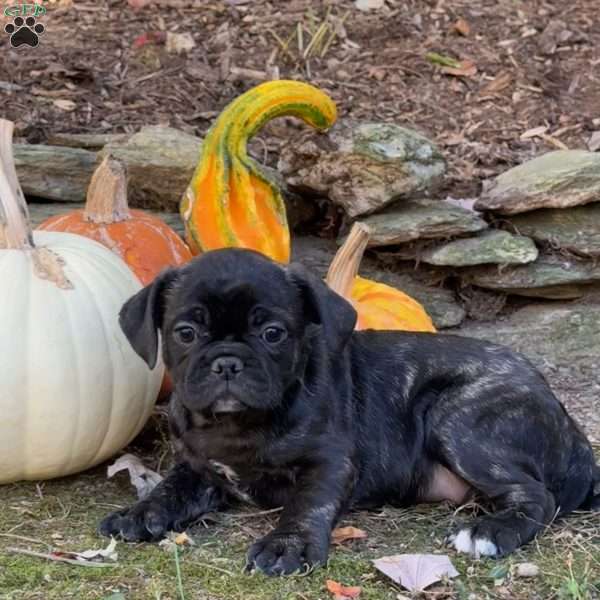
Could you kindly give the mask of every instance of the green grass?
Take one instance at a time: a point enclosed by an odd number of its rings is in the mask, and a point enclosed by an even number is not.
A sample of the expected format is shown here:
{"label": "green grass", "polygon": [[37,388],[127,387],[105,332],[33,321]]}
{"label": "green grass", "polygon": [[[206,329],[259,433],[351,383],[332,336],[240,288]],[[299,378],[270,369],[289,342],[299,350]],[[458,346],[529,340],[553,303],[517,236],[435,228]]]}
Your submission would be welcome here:
{"label": "green grass", "polygon": [[[77,476],[43,483],[36,487],[35,482],[0,486],[0,599],[5,600],[103,599],[220,600],[330,600],[324,581],[329,578],[350,585],[362,586],[361,600],[395,600],[398,594],[410,595],[376,572],[371,563],[374,558],[397,553],[447,552],[460,574],[458,578],[431,588],[423,597],[469,599],[492,598],[581,600],[600,597],[600,515],[579,514],[552,526],[545,535],[507,559],[475,561],[446,549],[443,544],[444,537],[457,518],[448,506],[420,506],[406,510],[387,508],[381,511],[352,513],[344,522],[367,530],[368,538],[340,548],[332,548],[329,565],[308,575],[277,579],[243,573],[245,552],[250,543],[268,531],[276,523],[276,515],[257,515],[250,509],[212,516],[188,532],[195,543],[176,550],[151,544],[118,544],[119,562],[113,568],[96,569],[73,566],[6,552],[8,546],[44,552],[54,549],[81,551],[106,545],[107,541],[96,534],[95,527],[101,517],[116,506],[126,505],[135,499],[124,474],[107,482],[104,467]],[[516,563],[533,561],[540,569],[540,574],[532,579],[517,578],[514,574]]]}

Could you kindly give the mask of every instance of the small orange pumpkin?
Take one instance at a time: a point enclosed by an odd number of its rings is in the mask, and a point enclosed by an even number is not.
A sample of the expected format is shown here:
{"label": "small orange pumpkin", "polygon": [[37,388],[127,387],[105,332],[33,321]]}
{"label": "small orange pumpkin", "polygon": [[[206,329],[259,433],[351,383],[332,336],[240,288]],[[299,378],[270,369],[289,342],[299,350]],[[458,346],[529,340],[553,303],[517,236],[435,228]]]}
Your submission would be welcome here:
{"label": "small orange pumpkin", "polygon": [[436,332],[435,328],[429,316],[420,304],[404,293],[388,285],[357,276],[358,269],[370,235],[369,229],[365,224],[357,222],[353,226],[347,239],[332,261],[325,281],[332,289],[352,303],[358,314],[356,330],[368,329]]}
{"label": "small orange pumpkin", "polygon": [[121,163],[107,156],[93,174],[88,190],[85,209],[49,218],[37,228],[41,230],[74,233],[96,240],[121,257],[129,266],[143,285],[148,285],[165,267],[181,265],[193,258],[188,247],[174,231],[160,219],[140,210],[130,210],[127,203],[126,181],[125,170]]}

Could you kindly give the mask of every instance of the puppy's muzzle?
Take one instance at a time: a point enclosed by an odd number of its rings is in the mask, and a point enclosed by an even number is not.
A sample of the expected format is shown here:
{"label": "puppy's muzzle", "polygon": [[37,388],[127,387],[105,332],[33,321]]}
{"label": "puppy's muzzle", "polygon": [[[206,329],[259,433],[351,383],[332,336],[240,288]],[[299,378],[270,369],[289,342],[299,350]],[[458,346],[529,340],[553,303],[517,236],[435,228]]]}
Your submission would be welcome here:
{"label": "puppy's muzzle", "polygon": [[210,369],[213,374],[226,381],[230,381],[236,379],[241,374],[244,369],[244,364],[240,358],[230,355],[224,355],[218,357],[212,361]]}

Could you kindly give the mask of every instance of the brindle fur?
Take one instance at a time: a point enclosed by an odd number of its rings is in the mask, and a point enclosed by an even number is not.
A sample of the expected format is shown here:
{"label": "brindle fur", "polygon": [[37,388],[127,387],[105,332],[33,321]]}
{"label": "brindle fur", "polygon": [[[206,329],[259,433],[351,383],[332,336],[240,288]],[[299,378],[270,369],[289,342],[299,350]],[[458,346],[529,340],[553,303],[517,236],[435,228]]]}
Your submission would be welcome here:
{"label": "brindle fur", "polygon": [[[331,530],[342,513],[354,507],[374,507],[387,503],[404,507],[426,499],[433,474],[440,464],[491,501],[496,511],[475,520],[470,526],[470,536],[494,543],[502,556],[529,541],[557,515],[600,504],[592,489],[600,477],[590,444],[536,369],[523,357],[495,344],[442,334],[366,331],[353,334],[356,316],[353,307],[300,266],[282,267],[253,252],[229,249],[209,253],[178,270],[169,270],[127,302],[121,313],[121,325],[135,350],[152,366],[156,363],[161,331],[163,357],[175,384],[170,407],[170,422],[178,463],[147,499],[105,518],[99,531],[131,541],[160,539],[170,529],[180,530],[206,512],[221,509],[237,499],[248,498],[265,507],[284,506],[277,528],[249,548],[248,565],[269,574],[284,574],[327,561]],[[228,371],[229,378],[210,369],[223,356],[241,360],[242,372]],[[287,339],[273,345],[259,337],[266,326],[275,323],[287,331]],[[174,331],[181,322],[191,323],[198,336],[191,344],[183,344]],[[219,413],[219,407],[233,403],[244,410]]]}

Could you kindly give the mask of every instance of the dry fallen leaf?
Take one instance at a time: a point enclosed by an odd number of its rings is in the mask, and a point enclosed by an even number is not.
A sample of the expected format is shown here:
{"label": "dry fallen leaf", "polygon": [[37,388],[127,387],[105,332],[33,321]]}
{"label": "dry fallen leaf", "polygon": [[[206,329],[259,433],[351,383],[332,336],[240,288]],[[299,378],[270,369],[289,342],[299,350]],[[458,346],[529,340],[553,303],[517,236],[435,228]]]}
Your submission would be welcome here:
{"label": "dry fallen leaf", "polygon": [[594,152],[600,149],[600,131],[596,131],[594,132],[593,132],[590,138],[587,143],[588,147],[590,151]]}
{"label": "dry fallen leaf", "polygon": [[118,554],[115,549],[117,541],[111,537],[111,541],[105,549],[93,550],[89,550],[78,553],[72,552],[64,554],[72,555],[75,558],[89,561],[96,559],[105,559],[115,561],[118,559]]}
{"label": "dry fallen leaf", "polygon": [[332,532],[331,541],[333,544],[340,545],[347,541],[352,540],[359,539],[363,539],[367,538],[367,534],[365,531],[352,526],[343,527],[335,528]]}
{"label": "dry fallen leaf", "polygon": [[464,59],[466,60],[461,61],[459,67],[444,66],[440,69],[443,73],[459,77],[470,77],[474,76],[477,72],[477,68],[475,64],[472,60]]}
{"label": "dry fallen leaf", "polygon": [[376,568],[389,577],[396,583],[411,591],[420,591],[439,581],[444,577],[455,577],[459,575],[447,555],[415,554],[406,554],[383,557],[373,561]]}
{"label": "dry fallen leaf", "polygon": [[192,33],[177,33],[167,32],[166,37],[166,49],[168,53],[177,54],[183,54],[188,52],[194,48],[196,44],[191,34]]}
{"label": "dry fallen leaf", "polygon": [[118,558],[118,554],[115,549],[117,541],[111,537],[111,541],[105,549],[93,550],[89,550],[82,552],[73,552],[58,550],[47,553],[43,553],[19,548],[7,548],[6,550],[11,553],[20,554],[57,562],[62,562],[78,566],[99,568],[102,567],[112,567]]}
{"label": "dry fallen leaf", "polygon": [[510,72],[506,71],[502,71],[491,81],[481,88],[480,93],[482,96],[491,95],[497,93],[507,88],[511,84],[512,80],[512,76]]}
{"label": "dry fallen leaf", "polygon": [[520,135],[520,140],[524,140],[529,139],[535,137],[539,137],[547,132],[549,126],[537,126],[539,127],[532,128],[526,131]]}
{"label": "dry fallen leaf", "polygon": [[135,486],[139,500],[145,498],[156,485],[162,481],[162,476],[148,468],[143,464],[139,458],[131,454],[125,454],[118,459],[111,465],[107,468],[107,476],[110,478],[119,471],[125,470],[129,471],[131,483]]}
{"label": "dry fallen leaf", "polygon": [[520,563],[516,565],[516,573],[517,577],[532,578],[538,576],[540,571],[539,567],[533,563],[529,563],[525,562],[526,563]]}
{"label": "dry fallen leaf", "polygon": [[354,599],[359,597],[361,592],[361,587],[356,586],[350,587],[345,586],[333,580],[327,580],[326,583],[327,590],[332,594],[334,600],[343,600]]}
{"label": "dry fallen leaf", "polygon": [[58,99],[53,101],[53,105],[58,108],[64,111],[70,112],[76,109],[76,103],[70,100]]}
{"label": "dry fallen leaf", "polygon": [[469,35],[471,30],[469,23],[463,18],[460,18],[454,23],[453,28],[454,30],[465,37]]}

